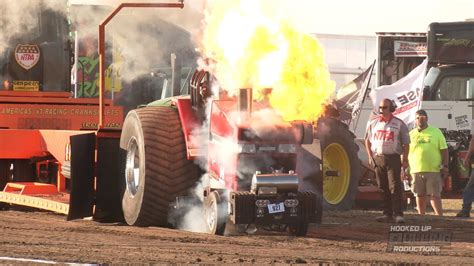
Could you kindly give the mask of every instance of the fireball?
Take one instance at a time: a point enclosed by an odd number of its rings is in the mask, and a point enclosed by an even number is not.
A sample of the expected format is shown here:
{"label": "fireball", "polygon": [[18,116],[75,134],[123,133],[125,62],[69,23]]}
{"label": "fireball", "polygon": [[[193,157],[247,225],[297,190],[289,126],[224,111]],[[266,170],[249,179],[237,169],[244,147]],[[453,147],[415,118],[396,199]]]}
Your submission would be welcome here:
{"label": "fireball", "polygon": [[324,105],[333,93],[336,84],[331,79],[324,60],[324,52],[323,48],[314,37],[300,32],[288,22],[276,16],[275,1],[231,0],[224,1],[210,1],[205,14],[204,31],[201,40],[201,48],[203,57],[212,59],[213,64],[211,68],[222,89],[227,90],[229,95],[236,95],[239,88],[253,88],[254,99],[263,99],[263,89],[272,88],[272,92],[268,99],[272,108],[287,121],[296,120],[316,121],[322,114]]}

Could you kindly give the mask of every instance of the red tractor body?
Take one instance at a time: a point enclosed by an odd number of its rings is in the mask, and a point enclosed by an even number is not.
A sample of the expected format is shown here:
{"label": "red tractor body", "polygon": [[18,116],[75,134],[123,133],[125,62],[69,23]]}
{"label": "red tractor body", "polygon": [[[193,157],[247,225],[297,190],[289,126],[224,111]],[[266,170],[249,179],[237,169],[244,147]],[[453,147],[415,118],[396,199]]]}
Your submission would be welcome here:
{"label": "red tractor body", "polygon": [[[268,123],[260,112],[272,110],[265,101],[259,102],[252,101],[252,89],[240,89],[240,95],[219,100],[202,98],[194,99],[195,95],[203,95],[194,91],[205,91],[199,79],[209,75],[203,75],[197,70],[190,87],[190,99],[181,97],[173,100],[171,104],[177,106],[186,146],[188,158],[196,158],[190,154],[199,154],[206,164],[209,181],[204,187],[204,197],[203,202],[206,230],[211,233],[223,234],[226,222],[237,224],[262,226],[276,230],[289,229],[292,234],[305,235],[309,223],[321,222],[322,213],[321,202],[314,191],[299,192],[301,176],[297,175],[298,154],[302,149],[302,145],[309,145],[313,143],[313,132],[311,123],[299,122],[286,122],[280,119],[271,119],[278,122]],[[202,118],[201,114],[206,113],[205,105],[198,105],[204,100],[209,105],[210,111]],[[199,150],[207,150],[207,158],[204,152],[192,152]],[[275,116],[271,111],[270,116]]]}

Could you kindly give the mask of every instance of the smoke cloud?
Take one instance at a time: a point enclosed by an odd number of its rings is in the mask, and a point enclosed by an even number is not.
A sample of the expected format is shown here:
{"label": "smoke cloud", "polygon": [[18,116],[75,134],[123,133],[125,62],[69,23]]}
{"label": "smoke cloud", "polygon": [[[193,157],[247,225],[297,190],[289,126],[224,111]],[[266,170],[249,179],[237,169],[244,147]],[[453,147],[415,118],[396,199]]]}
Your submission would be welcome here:
{"label": "smoke cloud", "polygon": [[13,1],[2,1],[0,8],[0,57],[4,55],[10,43],[14,38],[18,38],[20,34],[28,34],[33,35],[38,32],[33,31],[35,30],[40,22],[37,13],[40,8],[47,8],[61,13],[66,14],[66,5],[60,5],[57,0],[17,0]]}
{"label": "smoke cloud", "polygon": [[[110,21],[106,28],[106,66],[113,64],[113,75],[119,75],[121,82],[130,82],[143,75],[153,75],[170,71],[171,63],[171,53],[175,54],[178,66],[191,67],[196,65],[196,56],[193,38],[200,29],[202,14],[202,1],[193,2],[181,9],[159,8],[126,8]],[[22,0],[8,1],[4,0],[0,6],[0,60],[3,64],[8,55],[8,51],[15,48],[17,43],[41,43],[42,32],[55,30],[54,26],[66,27],[69,25],[41,25],[47,21],[41,18],[41,11],[45,9],[56,11],[68,18],[71,23],[69,30],[78,33],[79,45],[89,52],[86,56],[98,51],[97,39],[99,23],[104,20],[121,1],[93,1],[41,0]],[[72,42],[75,34],[70,33]],[[93,82],[95,78],[93,74],[91,79]]]}
{"label": "smoke cloud", "polygon": [[[144,74],[148,74],[159,69],[171,67],[171,54],[175,53],[177,62],[182,66],[192,66],[196,64],[195,46],[193,42],[193,36],[199,28],[202,15],[194,8],[185,6],[183,9],[175,8],[124,8],[106,25],[106,41],[109,52],[114,54],[114,63],[118,63],[121,69],[120,74],[123,81],[130,81]],[[98,38],[98,24],[109,15],[114,8],[107,6],[73,5],[71,17],[81,38]],[[106,64],[111,64],[112,59],[108,56]],[[118,0],[117,3],[109,3],[114,6],[118,5]]]}

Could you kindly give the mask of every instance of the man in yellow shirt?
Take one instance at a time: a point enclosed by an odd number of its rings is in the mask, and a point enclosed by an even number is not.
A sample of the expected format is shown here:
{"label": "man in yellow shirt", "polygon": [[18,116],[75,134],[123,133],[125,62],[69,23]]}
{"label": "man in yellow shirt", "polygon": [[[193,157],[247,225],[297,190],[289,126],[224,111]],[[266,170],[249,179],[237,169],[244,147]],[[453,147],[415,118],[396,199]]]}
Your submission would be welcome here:
{"label": "man in yellow shirt", "polygon": [[445,178],[448,174],[448,151],[445,138],[442,133],[438,128],[428,125],[428,117],[426,111],[419,109],[416,113],[416,128],[410,131],[410,139],[411,143],[408,157],[410,172],[413,178],[412,192],[415,193],[418,212],[421,216],[425,214],[426,204],[426,195],[431,197],[430,202],[436,215],[442,216],[441,194],[443,182],[441,175],[441,170]]}

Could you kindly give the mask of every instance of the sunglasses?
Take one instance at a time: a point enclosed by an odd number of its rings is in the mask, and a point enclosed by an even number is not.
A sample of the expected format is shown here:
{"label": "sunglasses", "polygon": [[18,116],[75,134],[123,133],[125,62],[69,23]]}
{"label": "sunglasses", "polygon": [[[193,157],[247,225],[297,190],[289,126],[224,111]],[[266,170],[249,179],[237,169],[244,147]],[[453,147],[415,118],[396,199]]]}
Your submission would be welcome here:
{"label": "sunglasses", "polygon": [[387,109],[390,107],[386,106],[379,106],[379,109]]}

